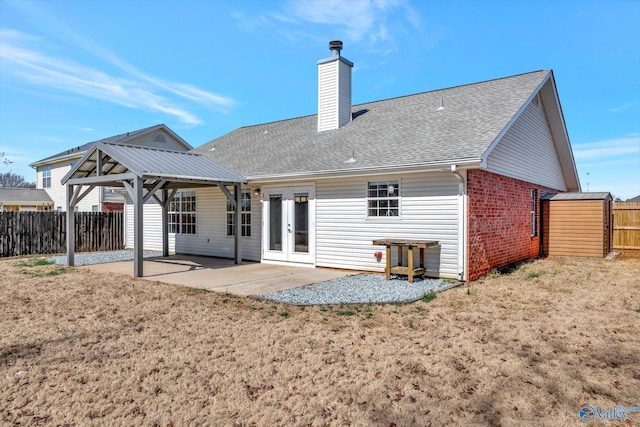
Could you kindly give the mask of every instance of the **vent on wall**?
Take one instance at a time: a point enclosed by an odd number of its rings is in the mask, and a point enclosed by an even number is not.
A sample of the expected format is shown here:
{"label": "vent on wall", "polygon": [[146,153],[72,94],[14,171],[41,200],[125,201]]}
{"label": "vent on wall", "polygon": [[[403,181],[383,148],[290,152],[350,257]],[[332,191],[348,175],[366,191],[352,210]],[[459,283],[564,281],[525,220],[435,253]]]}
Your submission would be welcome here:
{"label": "vent on wall", "polygon": [[166,139],[164,135],[165,134],[160,133],[156,133],[153,138],[153,141],[157,142],[166,143]]}

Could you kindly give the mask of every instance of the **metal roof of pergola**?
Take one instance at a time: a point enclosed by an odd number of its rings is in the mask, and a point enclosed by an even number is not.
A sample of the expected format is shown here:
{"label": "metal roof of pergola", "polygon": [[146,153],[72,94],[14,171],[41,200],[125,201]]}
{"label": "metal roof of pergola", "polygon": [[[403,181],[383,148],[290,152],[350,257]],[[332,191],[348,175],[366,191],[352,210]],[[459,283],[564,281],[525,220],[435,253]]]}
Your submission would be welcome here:
{"label": "metal roof of pergola", "polygon": [[[96,187],[107,186],[125,188],[134,205],[134,277],[143,277],[143,205],[152,197],[162,208],[163,256],[168,256],[168,210],[170,202],[178,189],[216,186],[221,189],[234,208],[240,205],[240,185],[246,182],[246,178],[218,164],[209,158],[200,154],[189,152],[172,151],[143,147],[101,142],[90,149],[62,179],[62,184],[66,185],[67,201],[67,249],[68,265],[74,266],[75,237],[74,232],[74,206]],[[241,263],[241,209],[235,209],[235,263]],[[234,186],[234,195],[229,191],[228,186]]]}

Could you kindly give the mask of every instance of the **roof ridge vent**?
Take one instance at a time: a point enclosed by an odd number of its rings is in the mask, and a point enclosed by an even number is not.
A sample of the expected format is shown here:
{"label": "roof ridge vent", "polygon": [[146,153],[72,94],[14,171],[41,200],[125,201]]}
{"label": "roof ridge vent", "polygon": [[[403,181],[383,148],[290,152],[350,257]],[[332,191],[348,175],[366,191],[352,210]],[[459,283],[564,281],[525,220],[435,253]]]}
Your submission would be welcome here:
{"label": "roof ridge vent", "polygon": [[444,101],[442,97],[440,100],[440,104],[438,108],[435,110],[443,110],[445,109],[444,105]]}

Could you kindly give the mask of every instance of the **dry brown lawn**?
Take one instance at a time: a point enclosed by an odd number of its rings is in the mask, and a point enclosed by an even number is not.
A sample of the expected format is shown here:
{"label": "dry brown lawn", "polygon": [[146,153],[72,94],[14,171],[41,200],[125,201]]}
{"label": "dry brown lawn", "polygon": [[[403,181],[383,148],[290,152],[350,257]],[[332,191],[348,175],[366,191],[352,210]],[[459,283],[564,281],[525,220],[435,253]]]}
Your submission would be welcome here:
{"label": "dry brown lawn", "polygon": [[[229,296],[123,276],[55,266],[31,266],[33,259],[0,260],[0,425],[147,425],[170,426],[203,425],[352,425],[356,426],[469,425],[582,425],[577,413],[583,403],[601,407],[640,405],[640,259],[609,261],[589,259],[540,260],[522,265],[517,270],[439,294],[435,300],[404,305],[313,306],[299,307]],[[640,425],[640,414],[630,414],[626,424]]]}

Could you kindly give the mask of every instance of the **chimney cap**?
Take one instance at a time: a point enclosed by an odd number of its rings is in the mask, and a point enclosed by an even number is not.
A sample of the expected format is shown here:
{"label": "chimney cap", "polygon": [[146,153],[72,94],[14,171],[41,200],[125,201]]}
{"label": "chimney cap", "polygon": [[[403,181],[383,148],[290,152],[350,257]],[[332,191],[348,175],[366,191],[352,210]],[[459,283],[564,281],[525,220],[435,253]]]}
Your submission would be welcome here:
{"label": "chimney cap", "polygon": [[329,49],[332,51],[337,51],[338,55],[341,50],[342,50],[343,46],[343,42],[339,40],[334,40],[329,42]]}

